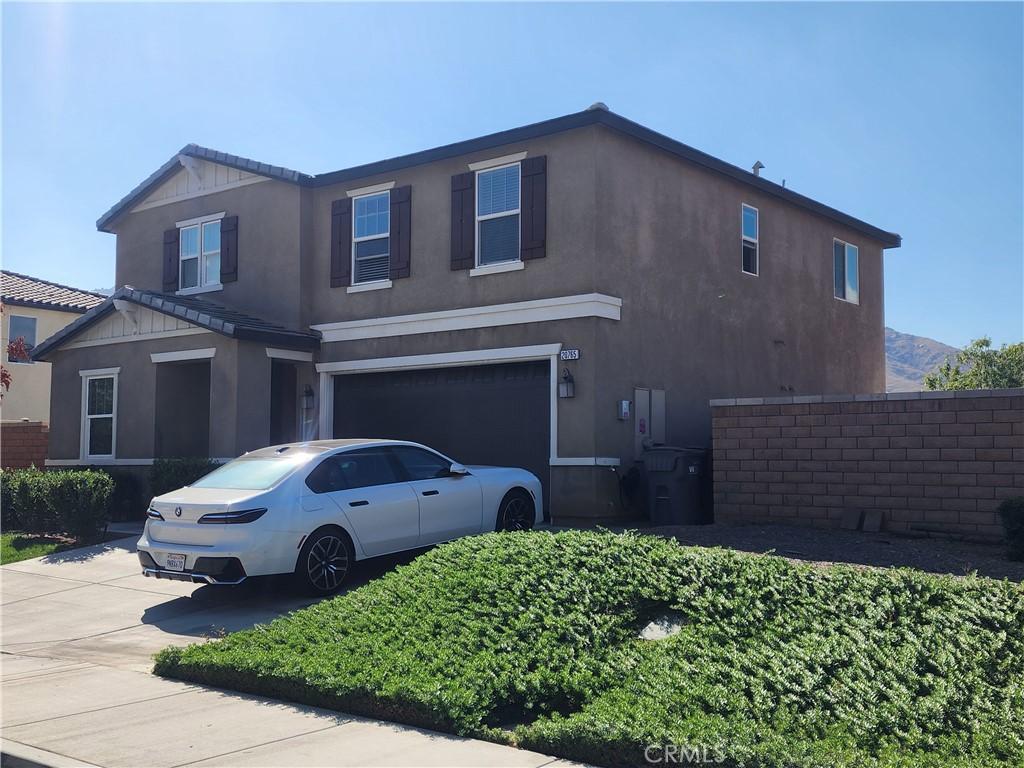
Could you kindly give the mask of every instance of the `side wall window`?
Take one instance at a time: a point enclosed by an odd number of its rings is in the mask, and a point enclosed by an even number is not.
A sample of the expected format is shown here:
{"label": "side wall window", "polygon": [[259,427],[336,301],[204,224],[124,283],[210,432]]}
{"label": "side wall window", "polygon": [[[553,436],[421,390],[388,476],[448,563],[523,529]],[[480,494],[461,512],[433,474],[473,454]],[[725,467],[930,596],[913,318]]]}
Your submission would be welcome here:
{"label": "side wall window", "polygon": [[179,290],[215,285],[220,282],[221,230],[221,216],[207,221],[198,221],[179,227]]}
{"label": "side wall window", "polygon": [[856,246],[834,238],[834,297],[855,304],[859,304],[859,250]]}
{"label": "side wall window", "polygon": [[749,274],[759,275],[759,213],[757,208],[743,203],[741,209],[742,246],[742,271]]}
{"label": "side wall window", "polygon": [[[23,339],[27,351],[31,353],[32,349],[36,343],[36,337],[37,319],[33,317],[15,315],[11,315],[9,319],[8,332],[8,341],[13,342],[19,338]],[[33,361],[14,357],[8,354],[8,362],[17,363],[30,363]]]}
{"label": "side wall window", "polygon": [[115,457],[116,433],[117,373],[83,374],[82,443],[83,458],[111,458]]}

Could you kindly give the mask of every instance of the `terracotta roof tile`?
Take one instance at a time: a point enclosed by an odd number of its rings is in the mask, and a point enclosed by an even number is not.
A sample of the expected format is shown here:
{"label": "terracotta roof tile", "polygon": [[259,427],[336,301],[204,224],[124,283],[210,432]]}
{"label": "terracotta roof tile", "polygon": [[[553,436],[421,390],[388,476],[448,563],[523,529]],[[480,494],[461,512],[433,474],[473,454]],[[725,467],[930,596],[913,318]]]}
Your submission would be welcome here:
{"label": "terracotta roof tile", "polygon": [[55,309],[82,313],[102,303],[106,297],[99,294],[5,270],[0,270],[0,297],[4,303],[17,306],[30,306]]}

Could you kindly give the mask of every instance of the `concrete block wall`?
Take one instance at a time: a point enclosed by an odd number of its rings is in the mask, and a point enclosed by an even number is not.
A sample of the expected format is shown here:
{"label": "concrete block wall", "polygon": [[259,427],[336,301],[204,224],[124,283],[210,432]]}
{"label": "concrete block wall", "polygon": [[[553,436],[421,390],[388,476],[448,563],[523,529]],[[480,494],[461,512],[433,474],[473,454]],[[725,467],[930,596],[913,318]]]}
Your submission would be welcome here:
{"label": "concrete block wall", "polygon": [[3,422],[0,426],[0,467],[7,469],[34,467],[44,470],[47,457],[49,426],[42,422],[19,422]]}
{"label": "concrete block wall", "polygon": [[848,510],[881,510],[882,530],[949,533],[989,539],[1001,538],[1003,532],[995,511],[1002,499],[1024,495],[1024,389],[961,391],[711,400],[715,518],[719,522],[782,522],[837,529]]}

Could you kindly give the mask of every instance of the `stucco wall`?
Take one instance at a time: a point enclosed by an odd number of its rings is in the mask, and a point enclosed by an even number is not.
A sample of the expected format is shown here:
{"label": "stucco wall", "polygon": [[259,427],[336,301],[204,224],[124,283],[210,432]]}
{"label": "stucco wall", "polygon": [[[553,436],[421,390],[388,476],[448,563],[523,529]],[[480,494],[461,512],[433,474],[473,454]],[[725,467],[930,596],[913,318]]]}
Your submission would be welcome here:
{"label": "stucco wall", "polygon": [[[668,443],[707,446],[710,440],[710,412],[706,403],[712,397],[882,391],[885,384],[882,255],[881,245],[839,224],[604,129],[596,140],[597,165],[595,290],[623,297],[622,322],[599,328],[597,345],[606,359],[598,383],[602,412],[598,451],[602,455],[627,455],[632,449],[632,432],[612,424],[615,401],[631,397],[634,386],[666,389]],[[860,305],[834,299],[832,237],[850,241],[860,247]],[[741,203],[759,208],[760,269],[757,277],[741,272]]]}
{"label": "stucco wall", "polygon": [[713,404],[715,519],[722,522],[788,522],[823,527],[839,527],[845,514],[880,513],[884,531],[935,531],[990,538],[1003,535],[995,510],[1002,499],[1024,495],[1024,389],[965,392],[917,392],[873,395],[740,400],[734,404]]}
{"label": "stucco wall", "polygon": [[162,291],[163,231],[175,228],[176,222],[219,212],[238,216],[238,280],[224,285],[223,291],[200,294],[202,298],[239,309],[257,317],[297,329],[304,327],[300,246],[301,195],[298,187],[274,179],[155,207],[125,215],[116,222],[117,244],[116,288],[127,284],[142,289]]}
{"label": "stucco wall", "polygon": [[76,313],[5,304],[0,327],[0,349],[3,355],[3,364],[10,371],[12,379],[11,387],[0,401],[0,411],[4,420],[15,420],[28,419],[33,421],[50,422],[50,400],[51,364],[42,362],[26,363],[8,363],[6,351],[9,338],[9,323],[12,315],[36,318],[36,344],[40,343],[80,316]]}

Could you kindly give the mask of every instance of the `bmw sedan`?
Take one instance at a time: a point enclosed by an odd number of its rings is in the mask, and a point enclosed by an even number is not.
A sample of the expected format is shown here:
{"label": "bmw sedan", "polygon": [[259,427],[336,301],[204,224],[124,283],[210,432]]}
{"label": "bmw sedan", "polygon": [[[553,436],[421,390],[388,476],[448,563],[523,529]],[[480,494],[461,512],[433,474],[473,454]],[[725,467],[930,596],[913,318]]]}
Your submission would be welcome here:
{"label": "bmw sedan", "polygon": [[355,561],[430,545],[487,531],[529,529],[542,518],[541,485],[536,476],[522,469],[462,465],[424,445],[402,441],[353,439],[304,442],[258,449],[227,463],[193,484],[152,499],[138,552],[145,576],[214,584],[237,584],[251,576],[293,573],[299,584],[312,593],[330,594],[340,587]]}

